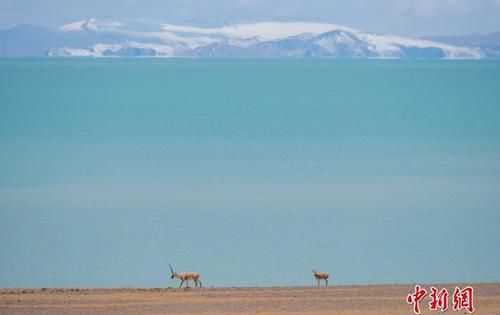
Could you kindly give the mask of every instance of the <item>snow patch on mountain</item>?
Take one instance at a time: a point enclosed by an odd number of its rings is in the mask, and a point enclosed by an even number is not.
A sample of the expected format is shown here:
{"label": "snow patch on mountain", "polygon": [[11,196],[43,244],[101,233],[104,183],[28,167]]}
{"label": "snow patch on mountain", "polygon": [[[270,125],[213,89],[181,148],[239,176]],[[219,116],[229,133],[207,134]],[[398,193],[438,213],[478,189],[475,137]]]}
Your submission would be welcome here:
{"label": "snow patch on mountain", "polygon": [[95,18],[89,18],[91,19],[83,20],[63,25],[57,28],[59,31],[66,32],[90,31],[99,32],[111,32],[116,31],[125,25],[121,22],[104,20],[100,20]]}
{"label": "snow patch on mountain", "polygon": [[84,25],[88,22],[85,20],[81,20],[83,21],[79,21],[63,25],[57,29],[63,32],[72,32],[83,31],[84,27]]}
{"label": "snow patch on mountain", "polygon": [[420,50],[430,49],[441,50],[444,55],[443,58],[453,59],[456,58],[469,58],[476,59],[481,58],[482,55],[480,50],[454,46],[430,41],[412,39],[390,35],[382,35],[366,33],[360,33],[359,37],[362,41],[366,42],[370,50],[381,56],[395,57],[399,57],[405,49],[422,49]]}
{"label": "snow patch on mountain", "polygon": [[191,34],[197,34],[216,35],[234,38],[244,39],[251,38],[257,38],[264,41],[274,40],[304,34],[314,34],[316,35],[330,31],[335,30],[355,31],[356,30],[345,27],[332,24],[318,23],[292,22],[284,22],[280,23],[274,22],[260,22],[262,23],[244,24],[229,26],[225,26],[217,28],[204,28],[166,24],[163,25],[164,31]]}
{"label": "snow patch on mountain", "polygon": [[48,56],[61,56],[68,57],[72,56],[79,57],[141,57],[139,56],[148,57],[172,57],[174,50],[171,46],[147,43],[133,42],[127,42],[122,44],[111,44],[99,43],[87,48],[79,48],[63,47],[52,49],[48,52]]}

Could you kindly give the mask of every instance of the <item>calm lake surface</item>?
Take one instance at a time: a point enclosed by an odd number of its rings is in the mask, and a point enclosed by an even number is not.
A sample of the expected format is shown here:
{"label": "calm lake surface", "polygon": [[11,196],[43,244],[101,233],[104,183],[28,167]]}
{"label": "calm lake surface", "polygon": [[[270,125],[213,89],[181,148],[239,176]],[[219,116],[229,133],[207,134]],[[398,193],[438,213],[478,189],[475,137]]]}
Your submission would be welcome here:
{"label": "calm lake surface", "polygon": [[169,279],[168,261],[179,271],[200,271],[205,286],[313,285],[312,268],[332,273],[331,284],[462,282],[499,282],[500,274],[500,62],[480,61],[384,61],[266,60],[46,59],[0,59],[0,287],[106,287],[139,286],[154,287],[177,286],[178,282]]}

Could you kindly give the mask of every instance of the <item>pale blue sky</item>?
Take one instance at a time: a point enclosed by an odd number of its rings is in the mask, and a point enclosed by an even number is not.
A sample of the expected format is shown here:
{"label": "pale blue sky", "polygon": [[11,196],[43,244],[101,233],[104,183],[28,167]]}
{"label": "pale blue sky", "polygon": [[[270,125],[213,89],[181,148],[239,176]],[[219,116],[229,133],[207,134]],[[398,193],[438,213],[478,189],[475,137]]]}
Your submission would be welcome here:
{"label": "pale blue sky", "polygon": [[0,28],[6,28],[19,24],[58,25],[89,17],[125,19],[142,19],[165,22],[197,24],[217,24],[275,20],[288,21],[311,21],[335,23],[381,33],[391,33],[409,36],[440,35],[446,34],[486,33],[500,30],[500,0],[492,0],[353,0],[349,1],[333,0],[310,1],[306,0],[276,0],[272,1],[258,0],[119,0],[103,1],[99,0],[0,0]]}

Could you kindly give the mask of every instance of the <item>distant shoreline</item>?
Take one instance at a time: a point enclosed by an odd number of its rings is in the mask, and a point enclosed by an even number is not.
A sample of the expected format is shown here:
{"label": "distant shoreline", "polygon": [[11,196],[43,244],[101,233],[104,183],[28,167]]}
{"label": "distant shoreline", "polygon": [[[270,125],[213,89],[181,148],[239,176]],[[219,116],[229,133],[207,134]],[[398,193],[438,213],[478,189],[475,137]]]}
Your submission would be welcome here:
{"label": "distant shoreline", "polygon": [[[142,287],[138,286],[118,287],[44,287],[0,287],[0,294],[5,294],[6,292],[27,291],[34,293],[40,291],[40,292],[83,291],[148,291],[177,290],[179,287],[170,285],[163,287]],[[329,288],[354,288],[361,287],[365,288],[370,287],[380,288],[387,287],[412,287],[416,284],[426,287],[429,286],[441,287],[464,286],[469,286],[500,285],[500,281],[493,281],[491,282],[471,282],[429,283],[421,282],[417,283],[369,284],[330,284]],[[310,285],[266,286],[206,286],[201,289],[219,290],[270,289],[299,289],[314,288],[318,285],[314,285]],[[192,285],[190,281],[190,288],[194,289]],[[322,287],[324,287],[324,283],[322,283]],[[184,289],[185,285],[181,288]]]}

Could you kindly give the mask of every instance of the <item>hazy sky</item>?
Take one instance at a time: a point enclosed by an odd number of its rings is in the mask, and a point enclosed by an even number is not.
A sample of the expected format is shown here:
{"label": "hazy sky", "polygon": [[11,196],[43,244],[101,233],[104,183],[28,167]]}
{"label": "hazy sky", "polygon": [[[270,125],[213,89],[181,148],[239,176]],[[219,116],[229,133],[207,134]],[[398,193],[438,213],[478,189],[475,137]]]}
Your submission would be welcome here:
{"label": "hazy sky", "polygon": [[41,25],[58,25],[90,17],[110,17],[118,19],[143,19],[167,22],[197,24],[214,24],[277,20],[288,21],[314,21],[335,23],[381,33],[391,33],[412,36],[473,33],[478,32],[491,32],[500,30],[500,0],[381,0],[377,1],[367,0],[321,0],[317,1],[303,0],[166,0],[42,0],[0,0],[0,27],[4,28],[23,23]]}

